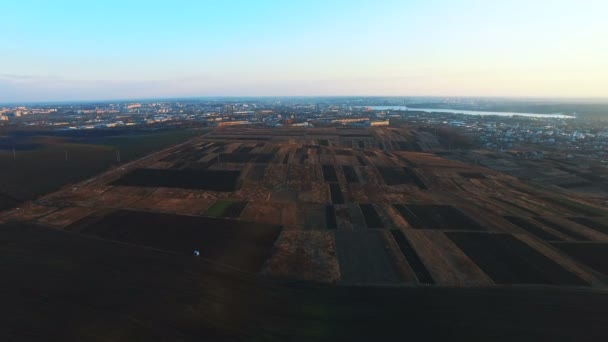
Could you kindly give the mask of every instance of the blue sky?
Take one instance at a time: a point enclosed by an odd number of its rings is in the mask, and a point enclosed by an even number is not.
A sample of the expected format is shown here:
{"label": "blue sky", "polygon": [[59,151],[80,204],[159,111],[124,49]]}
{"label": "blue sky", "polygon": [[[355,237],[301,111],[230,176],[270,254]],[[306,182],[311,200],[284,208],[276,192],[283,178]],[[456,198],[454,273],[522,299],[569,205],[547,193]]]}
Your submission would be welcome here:
{"label": "blue sky", "polygon": [[293,0],[127,1],[51,1],[0,1],[0,101],[29,101],[232,95],[426,95],[608,97],[608,22],[605,18],[608,6],[604,1],[519,0],[503,1],[460,0],[395,1]]}

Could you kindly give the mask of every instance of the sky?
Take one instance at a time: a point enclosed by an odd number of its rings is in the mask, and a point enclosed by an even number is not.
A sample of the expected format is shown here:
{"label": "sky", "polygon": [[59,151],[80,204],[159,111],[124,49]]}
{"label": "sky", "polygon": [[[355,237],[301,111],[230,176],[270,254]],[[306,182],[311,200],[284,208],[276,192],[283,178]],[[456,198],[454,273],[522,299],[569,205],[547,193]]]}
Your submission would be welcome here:
{"label": "sky", "polygon": [[231,0],[165,1],[93,0],[61,1],[1,0],[0,5],[0,102],[121,99],[134,98],[220,96],[332,96],[336,95],[427,96],[583,97],[608,97],[608,0],[519,0],[499,1],[465,0],[304,0]]}

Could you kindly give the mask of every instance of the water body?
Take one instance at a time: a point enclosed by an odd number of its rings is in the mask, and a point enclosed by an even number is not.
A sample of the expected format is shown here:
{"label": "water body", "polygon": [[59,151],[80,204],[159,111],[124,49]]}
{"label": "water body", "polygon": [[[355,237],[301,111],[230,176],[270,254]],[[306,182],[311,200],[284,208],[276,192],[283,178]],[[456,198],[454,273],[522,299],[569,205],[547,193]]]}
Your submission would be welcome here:
{"label": "water body", "polygon": [[374,110],[389,110],[416,111],[444,113],[448,113],[470,115],[493,116],[513,117],[516,116],[530,117],[545,118],[555,118],[570,119],[575,118],[575,116],[558,113],[549,114],[531,113],[505,112],[497,112],[485,111],[469,110],[447,109],[414,108],[409,108],[405,106],[368,106],[364,108],[370,108]]}

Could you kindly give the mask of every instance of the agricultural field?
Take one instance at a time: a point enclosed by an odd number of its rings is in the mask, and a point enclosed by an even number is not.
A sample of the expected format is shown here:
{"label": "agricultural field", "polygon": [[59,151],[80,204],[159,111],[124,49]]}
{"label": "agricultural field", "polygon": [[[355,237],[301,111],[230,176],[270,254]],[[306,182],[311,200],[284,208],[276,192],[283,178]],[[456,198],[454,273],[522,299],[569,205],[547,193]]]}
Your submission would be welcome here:
{"label": "agricultural field", "polygon": [[230,266],[253,273],[258,272],[270,254],[274,243],[281,230],[279,226],[198,216],[193,216],[125,210],[119,210],[100,215],[92,215],[66,228],[67,230],[106,239],[144,246],[185,255],[193,255],[195,250],[204,258],[213,260],[220,264]]}
{"label": "agricultural field", "polygon": [[[567,341],[603,341],[608,332],[605,322],[608,297],[603,293],[577,289],[519,288],[460,288],[395,286],[383,287],[339,286],[275,280],[267,276],[263,278],[203,259],[125,243],[28,224],[0,224],[0,268],[1,336],[3,341],[131,341],[136,340],[225,341],[244,340],[367,341],[405,336],[417,340],[448,340],[456,337],[474,341],[493,341],[499,336],[514,336]],[[330,257],[334,247],[331,232],[291,230],[275,249],[290,266],[285,270],[282,264],[268,263],[261,274],[291,271],[303,278],[334,277],[338,267]],[[430,329],[431,320],[433,325],[440,325],[442,329]]]}
{"label": "agricultural field", "polygon": [[158,169],[136,169],[118,180],[112,183],[112,185],[122,186],[143,187],[162,187],[171,188],[194,189],[228,192],[236,190],[237,180],[241,172],[229,170],[194,170]]}
{"label": "agricultural field", "polygon": [[135,246],[189,258],[197,251],[199,259],[239,271],[281,281],[303,281],[314,284],[411,286],[424,288],[459,287],[545,286],[584,289],[606,289],[608,277],[604,262],[608,244],[608,209],[575,193],[555,192],[531,186],[509,175],[481,166],[444,158],[434,153],[427,137],[406,128],[332,128],[282,129],[229,127],[215,130],[132,163],[125,164],[27,203],[20,208],[0,213],[0,222],[38,225],[70,234]]}
{"label": "agricultural field", "polygon": [[[57,190],[66,185],[76,183],[106,170],[140,158],[146,155],[185,141],[204,132],[199,131],[178,130],[161,130],[155,131],[111,130],[91,132],[27,131],[5,131],[0,131],[0,170],[2,170],[0,180],[0,210],[10,208],[48,193]],[[117,151],[119,151],[120,163],[117,157]]]}

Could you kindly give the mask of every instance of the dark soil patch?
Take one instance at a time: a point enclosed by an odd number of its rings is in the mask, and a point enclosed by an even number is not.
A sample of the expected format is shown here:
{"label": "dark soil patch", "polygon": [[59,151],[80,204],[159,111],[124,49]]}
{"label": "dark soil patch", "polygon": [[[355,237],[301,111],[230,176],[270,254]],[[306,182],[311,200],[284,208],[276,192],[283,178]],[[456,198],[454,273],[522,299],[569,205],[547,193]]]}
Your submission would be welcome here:
{"label": "dark soil patch", "polygon": [[569,189],[581,187],[586,187],[591,186],[594,184],[588,181],[580,181],[578,182],[566,183],[558,184],[558,186],[567,189]]}
{"label": "dark soil patch", "polygon": [[528,245],[508,234],[464,233],[450,233],[445,234],[489,276],[498,284],[543,284],[583,286],[588,284]]}
{"label": "dark soil patch", "polygon": [[560,241],[563,240],[553,234],[544,230],[538,226],[534,224],[527,219],[515,216],[504,216],[505,219],[514,225],[520,228],[529,233],[534,235],[539,238],[546,241]]}
{"label": "dark soil patch", "polygon": [[413,228],[422,229],[439,229],[462,230],[485,230],[479,224],[460,210],[452,206],[446,205],[429,205],[410,204],[406,205],[394,205],[395,209],[408,221]]}
{"label": "dark soil patch", "polygon": [[359,183],[359,179],[356,173],[356,172],[352,166],[345,165],[342,167],[346,179],[348,183]]}
{"label": "dark soil patch", "polygon": [[372,204],[360,204],[359,206],[364,216],[366,224],[368,228],[384,228],[384,225],[381,219],[376,210]]}
{"label": "dark soil patch", "polygon": [[228,192],[237,190],[237,181],[240,175],[240,171],[199,170],[152,169],[135,169],[111,184],[114,185],[144,187],[166,187]]}
{"label": "dark soil patch", "polygon": [[603,233],[608,234],[608,226],[596,221],[586,217],[569,217],[568,219],[574,222],[595,230],[599,231]]}
{"label": "dark soil patch", "polygon": [[[295,341],[360,341],[387,340],[442,341],[459,340],[474,341],[517,340],[556,341],[604,341],[608,339],[608,296],[602,291],[542,287],[484,288],[409,287],[343,287],[310,285],[299,282],[272,282],[216,266],[193,257],[167,254],[130,245],[115,243],[33,226],[5,227],[0,227],[1,283],[0,301],[3,305],[0,341],[90,341],[94,340],[165,341],[244,341],[261,340]],[[340,271],[349,276],[347,265]]]}
{"label": "dark soil patch", "polygon": [[419,282],[425,284],[434,284],[434,280],[422,262],[416,251],[414,250],[402,231],[398,230],[390,230],[401,251],[404,255],[410,266],[416,275]]}
{"label": "dark soil patch", "polygon": [[333,165],[323,165],[322,168],[324,179],[327,182],[337,182],[338,180],[337,175],[335,169]]}
{"label": "dark soil patch", "polygon": [[385,247],[385,242],[380,234],[382,232],[372,230],[355,232],[338,230],[336,233],[336,244],[338,260],[340,266],[341,280],[346,283],[353,284],[370,284],[397,283],[399,279],[392,261]]}
{"label": "dark soil patch", "polygon": [[337,229],[337,225],[335,213],[335,209],[333,205],[327,205],[325,210],[326,216],[326,225],[327,229],[331,229],[332,230]]}
{"label": "dark soil patch", "polygon": [[380,173],[386,184],[390,186],[395,185],[409,184],[418,186],[421,189],[427,189],[427,187],[424,183],[411,169],[407,168],[381,167],[377,168]]}
{"label": "dark soil patch", "polygon": [[400,151],[412,151],[421,152],[422,150],[420,147],[417,143],[406,142],[400,141],[401,142],[397,142]]}
{"label": "dark soil patch", "polygon": [[46,147],[42,144],[30,143],[22,143],[16,144],[4,143],[0,142],[0,150],[11,151],[13,150],[18,151],[27,151],[39,149]]}
{"label": "dark soil patch", "polygon": [[608,276],[608,243],[554,243],[552,245],[578,261]]}
{"label": "dark soil patch", "polygon": [[591,239],[584,235],[567,228],[563,226],[562,225],[545,218],[541,217],[534,217],[534,219],[551,228],[565,235],[580,241],[590,241]]}
{"label": "dark soil patch", "polygon": [[247,163],[251,161],[255,156],[254,154],[246,153],[223,153],[218,156],[218,158],[219,162],[226,163]]}
{"label": "dark soil patch", "polygon": [[330,188],[332,203],[337,204],[344,204],[344,198],[338,183],[331,183],[329,184]]}
{"label": "dark soil patch", "polygon": [[202,257],[247,271],[257,272],[271,253],[272,247],[282,227],[239,221],[205,217],[200,217],[120,210],[114,212],[91,224],[81,229],[81,233],[124,242],[167,250],[186,255],[192,255],[194,250],[199,250]]}
{"label": "dark soil patch", "polygon": [[251,147],[241,146],[235,150],[234,153],[249,153],[255,148]]}
{"label": "dark soil patch", "polygon": [[224,212],[222,217],[229,218],[237,218],[239,217],[246,206],[248,202],[233,202]]}
{"label": "dark soil patch", "polygon": [[7,195],[1,194],[0,195],[0,211],[8,209],[15,207],[23,201],[17,199]]}
{"label": "dark soil patch", "polygon": [[265,153],[263,154],[257,154],[253,155],[256,157],[253,160],[257,163],[269,163],[274,160],[275,154]]}

